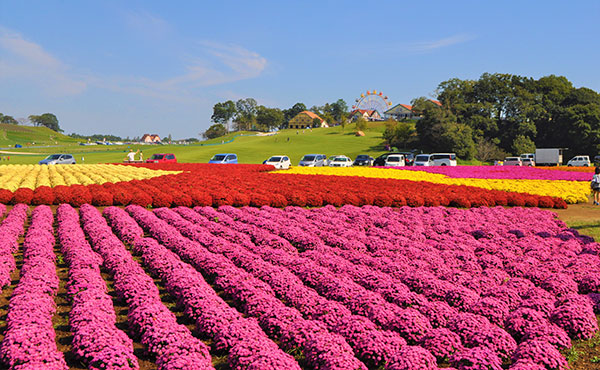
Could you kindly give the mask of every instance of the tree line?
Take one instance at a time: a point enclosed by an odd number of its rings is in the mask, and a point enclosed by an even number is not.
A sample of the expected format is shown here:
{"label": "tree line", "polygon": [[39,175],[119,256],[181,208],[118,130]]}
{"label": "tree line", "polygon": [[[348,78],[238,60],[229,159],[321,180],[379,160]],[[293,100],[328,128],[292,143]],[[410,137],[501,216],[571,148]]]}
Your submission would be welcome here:
{"label": "tree line", "polygon": [[26,119],[22,118],[20,119],[16,119],[12,116],[0,113],[0,123],[19,125],[19,124],[23,125],[29,122],[37,126],[42,126],[47,127],[55,131],[59,132],[63,132],[59,125],[59,121],[55,115],[51,113],[46,113],[39,115],[31,115]]}
{"label": "tree line", "polygon": [[216,103],[213,108],[213,113],[210,119],[214,124],[207,129],[202,135],[207,139],[219,137],[224,135],[230,131],[250,131],[254,130],[265,131],[287,128],[290,120],[302,111],[312,111],[329,123],[343,123],[347,119],[348,111],[348,107],[346,103],[342,98],[332,103],[327,103],[322,106],[314,106],[308,109],[305,104],[300,102],[287,109],[272,108],[257,104],[256,100],[252,98],[246,98],[234,102],[230,100],[223,102]]}
{"label": "tree line", "polygon": [[442,103],[441,107],[422,97],[412,100],[413,110],[421,116],[414,122],[389,122],[383,138],[392,145],[403,148],[417,147],[429,152],[455,152],[459,157],[467,159],[475,158],[482,160],[499,159],[506,155],[533,152],[536,147],[564,148],[572,154],[583,154],[596,155],[600,150],[600,94],[588,88],[575,88],[566,77],[550,75],[537,79],[508,74],[493,74],[485,73],[477,80],[450,79],[439,84],[436,98]]}

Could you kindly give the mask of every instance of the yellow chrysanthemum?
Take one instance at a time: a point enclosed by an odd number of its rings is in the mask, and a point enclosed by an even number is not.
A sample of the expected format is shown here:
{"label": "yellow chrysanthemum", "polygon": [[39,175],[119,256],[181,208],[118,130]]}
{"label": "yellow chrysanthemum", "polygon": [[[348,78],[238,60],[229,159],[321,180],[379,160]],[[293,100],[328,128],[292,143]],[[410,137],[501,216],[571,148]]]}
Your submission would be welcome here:
{"label": "yellow chrysanthemum", "polygon": [[569,203],[587,202],[590,189],[588,182],[557,180],[506,179],[455,178],[451,178],[444,175],[420,171],[389,169],[363,167],[363,168],[300,167],[295,167],[289,170],[274,172],[293,174],[327,175],[346,176],[356,176],[374,178],[384,178],[415,181],[423,181],[440,184],[470,186],[493,190],[499,190],[532,194],[544,196],[560,197]]}

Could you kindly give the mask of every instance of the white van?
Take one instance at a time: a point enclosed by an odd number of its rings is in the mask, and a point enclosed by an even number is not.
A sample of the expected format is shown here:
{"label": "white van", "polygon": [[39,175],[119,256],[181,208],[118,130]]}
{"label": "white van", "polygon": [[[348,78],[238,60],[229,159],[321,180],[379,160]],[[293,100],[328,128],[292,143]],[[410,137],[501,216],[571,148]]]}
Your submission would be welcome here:
{"label": "white van", "polygon": [[572,166],[589,167],[591,164],[589,156],[585,155],[580,155],[574,157],[567,162],[567,166]]}
{"label": "white van", "polygon": [[415,157],[414,164],[414,166],[433,166],[433,160],[431,155],[429,154],[420,154]]}
{"label": "white van", "polygon": [[405,166],[405,159],[404,155],[400,154],[391,154],[386,157],[384,166],[391,167],[401,167]]}
{"label": "white van", "polygon": [[455,166],[457,165],[456,154],[454,153],[434,153],[430,155],[433,161],[433,165],[436,166]]}

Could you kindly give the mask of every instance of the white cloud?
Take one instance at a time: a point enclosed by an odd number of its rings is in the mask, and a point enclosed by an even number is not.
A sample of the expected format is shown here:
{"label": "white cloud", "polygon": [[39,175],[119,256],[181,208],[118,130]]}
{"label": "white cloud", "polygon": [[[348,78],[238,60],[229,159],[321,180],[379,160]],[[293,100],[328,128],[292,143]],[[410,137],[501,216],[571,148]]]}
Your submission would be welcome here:
{"label": "white cloud", "polygon": [[0,27],[0,80],[17,81],[24,81],[30,84],[41,88],[48,93],[63,95],[71,95],[80,93],[85,90],[87,85],[84,79],[76,76],[71,72],[69,67],[37,44],[26,39],[21,35],[4,28]]}
{"label": "white cloud", "polygon": [[[92,73],[78,74],[69,66],[34,42],[25,39],[22,35],[0,27],[0,79],[14,85],[29,86],[41,90],[50,96],[78,95],[89,87],[93,87],[131,95],[189,103],[196,103],[199,99],[197,88],[219,85],[259,77],[267,65],[267,60],[257,53],[233,44],[221,44],[207,41],[199,43],[200,47],[193,58],[188,58],[188,62],[182,69],[182,73],[173,77],[159,80],[144,76],[126,75],[101,75]],[[146,14],[141,16],[146,22],[160,24],[164,21]],[[169,27],[164,23],[163,28]]]}
{"label": "white cloud", "polygon": [[415,52],[427,52],[442,48],[451,46],[463,43],[474,39],[474,37],[469,35],[463,34],[460,34],[436,40],[423,42],[416,42],[407,46],[409,50]]}

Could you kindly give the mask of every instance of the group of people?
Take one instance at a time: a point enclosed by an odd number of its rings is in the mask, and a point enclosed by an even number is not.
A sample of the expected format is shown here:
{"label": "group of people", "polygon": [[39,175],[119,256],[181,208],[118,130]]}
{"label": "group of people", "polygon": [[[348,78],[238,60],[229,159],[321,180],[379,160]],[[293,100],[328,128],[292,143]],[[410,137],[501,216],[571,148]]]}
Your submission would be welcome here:
{"label": "group of people", "polygon": [[138,149],[135,153],[132,148],[126,155],[125,161],[130,162],[134,162],[136,161],[135,157],[138,153],[139,155],[139,162],[143,162],[143,152],[140,150]]}

